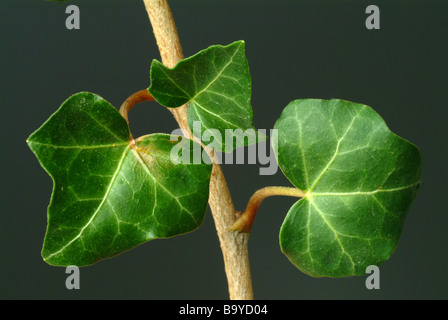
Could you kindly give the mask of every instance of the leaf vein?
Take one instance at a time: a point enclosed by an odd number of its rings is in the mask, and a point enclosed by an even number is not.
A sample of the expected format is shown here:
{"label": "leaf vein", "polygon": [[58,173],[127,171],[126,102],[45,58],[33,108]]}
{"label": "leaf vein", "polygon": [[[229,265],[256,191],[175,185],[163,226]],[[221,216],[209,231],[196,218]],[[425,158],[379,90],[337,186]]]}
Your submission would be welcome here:
{"label": "leaf vein", "polygon": [[366,107],[365,105],[354,117],[341,137],[337,142],[336,148],[334,153],[332,157],[326,166],[318,176],[314,182],[310,189],[311,192],[315,187],[324,174],[326,173],[328,169],[332,164],[335,160],[339,152],[340,145],[343,140],[352,127],[356,119]]}
{"label": "leaf vein", "polygon": [[120,171],[129,150],[130,149],[126,148],[119,162],[116,170],[106,191],[102,201],[91,217],[87,223],[80,231],[75,237],[59,250],[49,255],[44,258],[46,260],[58,254],[63,252],[66,248],[79,238],[80,238],[85,229],[90,225],[96,216],[107,200],[113,185]]}

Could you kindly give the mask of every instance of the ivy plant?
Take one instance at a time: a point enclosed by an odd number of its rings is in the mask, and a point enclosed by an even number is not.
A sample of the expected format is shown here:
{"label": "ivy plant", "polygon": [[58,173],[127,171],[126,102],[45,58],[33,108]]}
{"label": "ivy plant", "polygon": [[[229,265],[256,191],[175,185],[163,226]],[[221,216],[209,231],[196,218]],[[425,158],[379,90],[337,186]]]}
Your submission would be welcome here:
{"label": "ivy plant", "polygon": [[403,227],[408,209],[416,196],[421,180],[421,164],[419,151],[414,145],[390,132],[382,118],[368,106],[340,100],[295,100],[287,106],[275,125],[279,132],[277,157],[280,168],[293,185],[305,191],[305,196],[290,208],[280,232],[280,244],[283,252],[299,269],[310,275],[336,277],[365,274],[366,266],[379,264],[388,259],[395,249]]}
{"label": "ivy plant", "polygon": [[[41,255],[48,264],[58,266],[85,266],[116,255],[153,239],[173,237],[199,228],[204,218],[209,198],[213,151],[231,152],[237,148],[262,141],[266,138],[258,134],[252,123],[251,80],[244,41],[237,41],[226,46],[215,45],[179,62],[171,69],[155,59],[151,64],[148,88],[129,101],[155,100],[162,106],[172,109],[187,105],[187,123],[194,136],[190,138],[157,133],[134,138],[129,129],[126,104],[119,110],[94,93],[82,92],[69,97],[53,115],[27,139],[27,143],[54,182],[48,213],[48,224]],[[421,157],[417,146],[391,132],[382,118],[369,106],[343,100],[298,99],[288,104],[274,125],[279,137],[271,142],[280,169],[294,187],[266,187],[254,193],[244,211],[227,232],[249,233],[263,198],[274,195],[286,195],[300,198],[287,212],[279,236],[281,250],[298,269],[312,277],[342,277],[365,274],[366,266],[380,264],[389,259],[396,248],[408,213],[421,183]],[[237,139],[223,142],[221,138],[229,128],[237,132]],[[213,142],[201,140],[204,133],[215,138]],[[195,150],[200,150],[201,158],[194,160]],[[200,131],[194,130],[195,123],[199,124]]]}
{"label": "ivy plant", "polygon": [[95,94],[84,92],[70,97],[44,125],[29,137],[28,144],[44,168],[54,180],[54,187],[48,211],[48,226],[42,253],[44,260],[50,264],[62,266],[73,265],[84,266],[120,253],[144,242],[157,238],[165,238],[191,231],[199,227],[204,217],[207,204],[211,165],[203,163],[190,165],[183,163],[174,165],[170,158],[171,147],[178,143],[167,134],[152,134],[133,140],[126,120],[111,104]]}

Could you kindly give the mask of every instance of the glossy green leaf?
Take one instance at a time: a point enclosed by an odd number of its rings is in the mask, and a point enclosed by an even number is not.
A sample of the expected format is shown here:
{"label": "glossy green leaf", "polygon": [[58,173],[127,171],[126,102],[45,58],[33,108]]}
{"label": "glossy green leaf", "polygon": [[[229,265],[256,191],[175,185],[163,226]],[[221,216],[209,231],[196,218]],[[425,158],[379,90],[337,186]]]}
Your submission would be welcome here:
{"label": "glossy green leaf", "polygon": [[[202,134],[215,137],[219,131],[220,138],[214,140],[214,149],[226,152],[230,152],[238,147],[252,144],[264,139],[266,137],[257,137],[257,133],[252,124],[252,108],[250,104],[251,94],[251,79],[247,60],[245,56],[245,43],[241,40],[226,46],[216,45],[204,50],[189,58],[182,60],[171,70],[155,59],[151,66],[151,85],[148,90],[161,105],[172,108],[179,107],[189,102],[187,116],[190,129],[197,138],[201,139]],[[226,129],[234,130],[235,139],[225,141]],[[199,125],[199,130],[193,126],[196,121]]]}
{"label": "glossy green leaf", "polygon": [[415,198],[421,182],[421,157],[419,151],[414,145],[392,133],[378,114],[368,106],[340,100],[295,100],[287,106],[274,126],[278,131],[278,145],[274,145],[279,165],[286,177],[298,188],[307,192],[307,196],[294,204],[289,211],[281,228],[280,235],[281,249],[291,262],[302,271],[314,277],[339,277],[365,274],[367,266],[380,264],[389,258],[395,249],[403,228],[408,211]]}
{"label": "glossy green leaf", "polygon": [[79,93],[69,98],[45,124],[29,137],[27,142],[43,167],[53,179],[54,185],[48,212],[48,224],[42,252],[43,259],[51,265],[65,266],[70,265],[84,266],[120,253],[152,239],[169,237],[189,232],[199,227],[204,218],[208,199],[208,189],[212,166],[202,163],[196,164],[174,163],[183,154],[171,155],[172,148],[179,143],[185,143],[186,138],[179,142],[170,140],[170,134],[153,134],[133,140],[126,121],[114,107],[100,97],[90,93]]}

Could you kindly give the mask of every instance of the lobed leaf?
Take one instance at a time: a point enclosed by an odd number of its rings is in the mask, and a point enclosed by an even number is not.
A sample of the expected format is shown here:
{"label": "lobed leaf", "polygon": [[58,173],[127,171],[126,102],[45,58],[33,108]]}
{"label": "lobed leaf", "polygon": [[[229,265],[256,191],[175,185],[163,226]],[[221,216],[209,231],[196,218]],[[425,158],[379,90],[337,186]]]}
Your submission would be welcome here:
{"label": "lobed leaf", "polygon": [[97,95],[84,92],[70,97],[51,118],[26,141],[54,182],[53,192],[48,210],[48,224],[42,252],[43,259],[51,265],[64,266],[70,265],[85,266],[102,259],[114,256],[152,239],[170,237],[192,231],[200,226],[204,218],[208,197],[208,187],[212,166],[203,163],[195,164],[173,164],[171,150],[178,142],[170,140],[171,136],[166,134],[153,134],[133,140],[126,121],[114,107]]}
{"label": "lobed leaf", "polygon": [[[226,46],[216,45],[204,50],[189,58],[182,60],[172,69],[166,67],[160,62],[156,60],[152,62],[150,75],[151,79],[151,86],[147,89],[161,105],[171,108],[176,108],[188,103],[187,117],[190,129],[197,138],[201,139],[202,134],[216,136],[215,129],[219,132],[221,139],[215,139],[214,148],[219,151],[230,152],[236,148],[255,143],[266,138],[257,136],[257,132],[252,125],[252,108],[250,104],[251,94],[251,81],[248,64],[245,54],[245,43],[241,40]],[[225,141],[226,129],[235,130],[235,139]],[[194,126],[195,122],[201,123],[198,131]]]}
{"label": "lobed leaf", "polygon": [[392,133],[378,114],[368,106],[341,100],[322,100],[308,99],[292,101],[285,109],[275,125],[278,130],[278,145],[274,145],[279,165],[286,177],[298,188],[306,192],[307,196],[294,204],[289,211],[281,228],[280,235],[281,249],[291,262],[304,272],[315,277],[339,277],[365,274],[367,265],[378,265],[388,259],[396,248],[409,209],[417,194],[421,181],[421,156],[416,146]]}

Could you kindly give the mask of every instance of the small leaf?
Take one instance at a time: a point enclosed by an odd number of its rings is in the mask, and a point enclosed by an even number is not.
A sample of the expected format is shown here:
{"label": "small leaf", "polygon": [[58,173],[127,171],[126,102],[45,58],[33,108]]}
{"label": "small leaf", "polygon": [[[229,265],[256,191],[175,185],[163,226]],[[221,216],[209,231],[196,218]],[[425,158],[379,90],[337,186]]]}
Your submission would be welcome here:
{"label": "small leaf", "polygon": [[[226,46],[214,45],[189,58],[182,60],[171,70],[155,59],[151,66],[151,85],[148,90],[159,103],[166,107],[175,108],[189,103],[187,116],[190,129],[197,138],[201,139],[202,133],[209,130],[208,135],[215,136],[214,129],[219,132],[221,139],[215,139],[214,148],[220,151],[229,152],[238,147],[252,144],[265,139],[265,137],[257,137],[257,133],[252,125],[252,108],[250,104],[251,94],[251,81],[248,64],[245,54],[245,45],[243,41],[238,41]],[[226,129],[235,130],[236,142],[225,141]],[[194,122],[200,123],[200,130],[194,129]]]}
{"label": "small leaf", "polygon": [[79,93],[69,98],[43,126],[30,136],[27,142],[43,167],[53,179],[54,185],[48,212],[48,224],[42,254],[48,264],[62,266],[73,265],[82,266],[92,264],[101,259],[111,257],[152,239],[169,237],[189,232],[199,227],[203,220],[208,200],[208,187],[212,166],[204,164],[174,164],[170,157],[171,148],[179,142],[170,140],[170,134],[152,134],[132,141],[127,122],[114,107],[100,97],[90,93]]}
{"label": "small leaf", "polygon": [[288,105],[275,125],[278,132],[277,159],[282,172],[297,187],[308,195],[294,204],[288,212],[280,232],[280,244],[283,252],[300,270],[314,277],[339,277],[364,274],[367,266],[380,264],[389,258],[395,249],[403,228],[408,211],[415,198],[421,182],[421,155],[414,145],[390,132],[382,118],[368,106],[340,100],[295,100]]}

